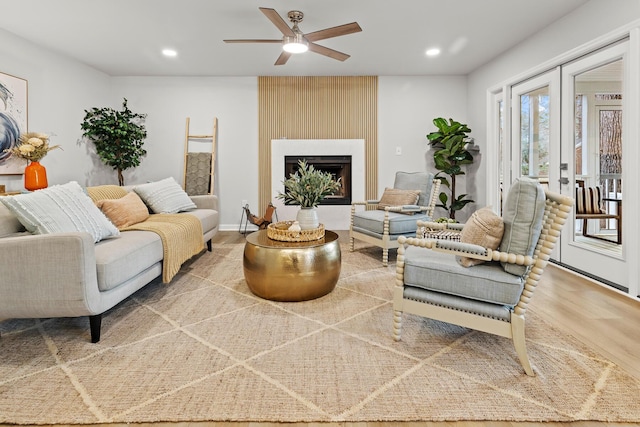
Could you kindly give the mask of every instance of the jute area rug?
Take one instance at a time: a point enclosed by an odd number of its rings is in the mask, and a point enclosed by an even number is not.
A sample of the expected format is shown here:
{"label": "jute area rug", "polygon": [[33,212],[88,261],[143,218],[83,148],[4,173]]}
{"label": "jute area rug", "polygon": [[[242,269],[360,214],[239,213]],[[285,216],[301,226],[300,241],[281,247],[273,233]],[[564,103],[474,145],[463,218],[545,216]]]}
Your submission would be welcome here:
{"label": "jute area rug", "polygon": [[214,421],[265,421],[276,422],[501,420],[508,421],[640,421],[640,382],[530,311],[527,328],[527,344],[537,377],[525,376],[509,340],[405,314],[403,341],[392,340],[392,294],[395,266],[381,267],[379,248],[361,249],[352,254],[343,244],[341,278],[333,293],[310,302],[280,303],[253,297],[242,276],[242,244],[216,244],[213,253],[206,253],[187,264],[170,284],[152,283],[104,316],[101,342],[90,344],[87,319],[8,320],[0,323],[0,423],[53,424]]}

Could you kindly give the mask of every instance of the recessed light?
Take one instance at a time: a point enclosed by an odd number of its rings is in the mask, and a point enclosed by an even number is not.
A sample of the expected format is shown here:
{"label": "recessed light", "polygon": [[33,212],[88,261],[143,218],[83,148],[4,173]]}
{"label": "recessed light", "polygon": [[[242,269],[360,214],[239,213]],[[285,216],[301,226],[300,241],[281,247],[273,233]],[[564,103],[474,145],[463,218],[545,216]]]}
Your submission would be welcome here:
{"label": "recessed light", "polygon": [[177,52],[175,50],[171,49],[163,49],[162,52],[163,55],[169,57],[173,57],[177,56]]}
{"label": "recessed light", "polygon": [[431,48],[426,51],[426,55],[431,57],[438,56],[440,53],[440,49],[438,48]]}

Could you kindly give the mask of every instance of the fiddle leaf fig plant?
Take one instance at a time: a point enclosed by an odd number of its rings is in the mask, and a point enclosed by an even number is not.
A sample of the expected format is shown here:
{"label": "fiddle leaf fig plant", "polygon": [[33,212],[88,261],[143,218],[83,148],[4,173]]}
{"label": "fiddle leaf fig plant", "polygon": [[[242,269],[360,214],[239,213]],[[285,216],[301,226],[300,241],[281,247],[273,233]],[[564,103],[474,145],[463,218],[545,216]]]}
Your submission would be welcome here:
{"label": "fiddle leaf fig plant", "polygon": [[435,150],[433,155],[436,168],[439,172],[434,177],[450,190],[450,195],[443,191],[439,196],[440,203],[436,205],[447,210],[451,219],[455,219],[456,211],[463,209],[469,203],[475,202],[474,200],[467,198],[468,194],[456,195],[456,176],[465,174],[462,166],[473,163],[473,155],[467,150],[470,139],[469,134],[471,130],[468,126],[452,119],[437,118],[432,121],[438,130],[427,135],[428,142]]}
{"label": "fiddle leaf fig plant", "polygon": [[124,98],[122,109],[118,111],[108,107],[85,110],[85,116],[81,126],[84,136],[94,143],[98,155],[104,164],[111,167],[117,171],[119,185],[124,186],[123,170],[139,166],[142,157],[146,155],[146,150],[142,147],[147,134],[144,123],[146,115],[132,112],[127,105],[127,99]]}

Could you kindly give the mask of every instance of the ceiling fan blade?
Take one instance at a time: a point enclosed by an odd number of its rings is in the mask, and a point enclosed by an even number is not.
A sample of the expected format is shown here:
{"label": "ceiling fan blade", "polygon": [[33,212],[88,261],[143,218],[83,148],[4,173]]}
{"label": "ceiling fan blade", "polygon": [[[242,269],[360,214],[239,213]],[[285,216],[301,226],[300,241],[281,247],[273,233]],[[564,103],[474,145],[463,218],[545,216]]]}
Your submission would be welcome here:
{"label": "ceiling fan blade", "polygon": [[287,36],[295,36],[295,33],[293,31],[280,15],[279,15],[275,9],[270,8],[266,8],[260,7],[260,9],[263,13],[282,33]]}
{"label": "ceiling fan blade", "polygon": [[309,42],[313,42],[326,39],[350,34],[363,31],[357,22],[353,22],[351,23],[342,25],[321,30],[306,34],[304,36]]}
{"label": "ceiling fan blade", "polygon": [[280,55],[276,61],[274,65],[282,65],[286,64],[286,63],[291,56],[292,54],[289,52],[283,51]]}
{"label": "ceiling fan blade", "polygon": [[227,39],[222,41],[229,43],[282,43],[282,39]]}
{"label": "ceiling fan blade", "polygon": [[340,61],[344,61],[350,57],[350,55],[313,43],[309,43],[309,50],[311,51]]}

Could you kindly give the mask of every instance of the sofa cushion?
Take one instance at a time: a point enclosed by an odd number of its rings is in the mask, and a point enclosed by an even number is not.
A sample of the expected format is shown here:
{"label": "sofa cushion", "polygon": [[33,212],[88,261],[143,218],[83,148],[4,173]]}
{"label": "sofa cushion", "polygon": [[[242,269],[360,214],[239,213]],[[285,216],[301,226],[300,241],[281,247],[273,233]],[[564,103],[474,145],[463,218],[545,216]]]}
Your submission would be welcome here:
{"label": "sofa cushion", "polygon": [[77,182],[72,181],[66,184],[56,185],[30,193],[6,197],[0,197],[0,201],[15,214],[18,219],[28,231],[34,234],[44,234],[68,232],[86,232],[90,234],[95,242],[118,235],[119,231],[95,205]]}
{"label": "sofa cushion", "polygon": [[[546,204],[544,190],[539,182],[522,176],[516,180],[509,191],[503,208],[504,234],[499,249],[500,251],[527,256],[532,256],[542,230],[545,204]],[[506,263],[502,263],[504,270],[512,274],[521,276],[527,272],[528,267]]]}
{"label": "sofa cushion", "polygon": [[158,234],[147,231],[130,230],[122,232],[119,238],[105,240],[95,245],[95,251],[98,287],[102,291],[107,291],[116,287],[139,274],[155,264],[163,260],[163,247],[162,242]]}
{"label": "sofa cushion", "polygon": [[[381,235],[383,234],[385,211],[375,210],[356,212],[353,218],[353,229],[357,231]],[[417,228],[416,220],[429,221],[430,217],[425,214],[418,214],[411,216],[393,212],[389,212],[389,235],[410,235],[415,236]]]}
{"label": "sofa cushion", "polygon": [[387,207],[391,207],[409,205],[415,205],[421,192],[418,190],[407,190],[391,188],[385,188],[383,194],[378,203],[378,209],[383,210]]}
{"label": "sofa cushion", "polygon": [[408,246],[405,253],[404,284],[419,288],[496,304],[514,306],[519,300],[524,284],[524,278],[507,273],[497,262],[489,262],[470,268],[466,268],[460,265],[452,255],[423,248]]}
{"label": "sofa cushion", "polygon": [[18,219],[15,214],[10,211],[4,204],[0,203],[0,238],[12,235],[20,232],[25,231],[25,229],[21,222]]}
{"label": "sofa cushion", "polygon": [[196,209],[182,214],[187,215],[193,215],[199,218],[202,225],[202,230],[204,234],[214,229],[218,226],[219,220],[219,215],[218,211],[207,209]]}
{"label": "sofa cushion", "polygon": [[149,212],[147,207],[138,195],[134,192],[130,192],[120,198],[112,199],[103,199],[96,202],[96,204],[115,226],[121,230],[127,227],[138,223],[145,220],[149,217]]}
{"label": "sofa cushion", "polygon": [[178,184],[174,178],[170,177],[162,180],[145,184],[137,185],[133,189],[151,210],[154,213],[176,213],[191,210],[196,208],[196,206],[183,189]]}
{"label": "sofa cushion", "polygon": [[429,201],[431,196],[431,192],[434,176],[432,173],[424,172],[397,172],[395,177],[394,188],[408,190],[420,190],[420,194],[417,203],[420,206],[429,206]]}
{"label": "sofa cushion", "polygon": [[[463,243],[468,243],[480,246],[494,250],[498,248],[501,242],[503,236],[504,228],[503,219],[496,215],[490,207],[485,207],[474,212],[464,226],[460,234],[460,241]],[[482,260],[462,256],[457,259],[463,267],[469,267],[486,262]]]}

